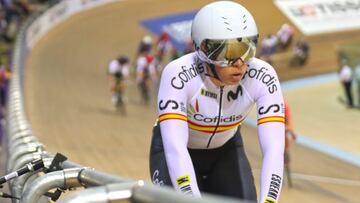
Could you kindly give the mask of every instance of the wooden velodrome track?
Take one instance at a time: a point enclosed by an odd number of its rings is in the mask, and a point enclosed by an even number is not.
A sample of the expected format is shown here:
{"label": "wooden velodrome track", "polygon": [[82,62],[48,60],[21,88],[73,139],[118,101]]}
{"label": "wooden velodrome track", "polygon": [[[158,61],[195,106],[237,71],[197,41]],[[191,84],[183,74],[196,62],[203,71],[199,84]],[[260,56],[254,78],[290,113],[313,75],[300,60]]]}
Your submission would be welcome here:
{"label": "wooden velodrome track", "polygon": [[[93,167],[97,170],[135,179],[149,180],[148,165],[148,157],[151,129],[156,117],[156,106],[153,99],[151,106],[140,105],[140,98],[134,81],[131,83],[128,92],[129,102],[127,106],[128,113],[126,117],[114,112],[110,99],[109,85],[106,74],[107,65],[110,60],[120,54],[134,55],[139,40],[148,32],[139,26],[138,21],[149,18],[198,9],[208,1],[182,0],[184,1],[137,0],[135,1],[125,1],[97,8],[80,14],[61,24],[44,37],[30,53],[26,66],[25,93],[27,115],[35,134],[51,153],[61,152],[71,160],[80,164]],[[292,164],[294,175],[294,187],[289,190],[285,182],[280,202],[359,202],[360,196],[360,172],[359,168],[304,147],[294,144],[292,148]],[[327,35],[323,37],[314,37],[310,39],[313,53],[318,53],[316,57],[312,56],[308,66],[300,70],[291,70],[281,66],[281,61],[278,69],[281,80],[327,72],[335,70],[336,55],[333,51],[333,45],[345,38],[338,38],[334,35]],[[286,19],[274,6],[270,0],[255,4],[248,0],[241,2],[251,10],[258,21],[260,34],[265,35],[270,32],[275,32]],[[256,179],[258,180],[261,156],[256,137],[256,129],[244,125],[243,130],[247,153],[251,161]],[[355,34],[352,33],[341,33],[347,39]],[[321,122],[316,117],[312,122]],[[267,21],[271,15],[271,23]]]}

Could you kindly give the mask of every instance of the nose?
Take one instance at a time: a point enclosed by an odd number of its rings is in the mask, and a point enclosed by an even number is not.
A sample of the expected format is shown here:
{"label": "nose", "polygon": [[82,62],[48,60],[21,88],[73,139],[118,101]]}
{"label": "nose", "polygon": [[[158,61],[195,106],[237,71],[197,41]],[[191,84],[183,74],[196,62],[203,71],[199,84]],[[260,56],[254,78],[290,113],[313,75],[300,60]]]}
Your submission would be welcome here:
{"label": "nose", "polygon": [[244,65],[244,61],[240,58],[239,58],[231,64],[233,65],[231,66],[238,67],[242,67]]}

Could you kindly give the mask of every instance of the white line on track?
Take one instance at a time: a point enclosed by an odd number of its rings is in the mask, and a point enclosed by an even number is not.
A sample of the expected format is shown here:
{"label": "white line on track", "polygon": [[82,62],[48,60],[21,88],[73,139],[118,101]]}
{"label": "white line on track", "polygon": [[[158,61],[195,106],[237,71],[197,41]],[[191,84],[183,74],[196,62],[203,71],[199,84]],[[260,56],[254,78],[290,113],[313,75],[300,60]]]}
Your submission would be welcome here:
{"label": "white line on track", "polygon": [[308,175],[299,173],[292,173],[291,176],[292,179],[299,179],[311,181],[318,182],[334,184],[346,185],[351,186],[355,186],[360,187],[360,180],[354,180],[338,178],[331,177],[321,176]]}

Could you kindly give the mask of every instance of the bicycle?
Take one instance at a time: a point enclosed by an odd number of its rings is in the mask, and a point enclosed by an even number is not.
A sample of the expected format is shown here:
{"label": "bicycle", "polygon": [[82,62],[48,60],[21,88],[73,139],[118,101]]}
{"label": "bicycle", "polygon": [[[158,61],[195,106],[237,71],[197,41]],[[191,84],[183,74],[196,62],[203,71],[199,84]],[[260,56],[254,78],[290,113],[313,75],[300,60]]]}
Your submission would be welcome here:
{"label": "bicycle", "polygon": [[112,101],[114,105],[117,112],[121,112],[124,116],[126,114],[125,101],[125,97],[126,81],[128,77],[129,73],[128,70],[128,66],[129,60],[127,56],[121,56],[111,61],[108,67],[108,72],[107,72],[110,77],[111,82],[112,84],[111,88],[112,94]]}
{"label": "bicycle", "polygon": [[124,90],[125,88],[124,81],[121,79],[116,78],[114,86],[113,97],[113,103],[117,112],[119,112],[124,115],[126,115],[126,111]]}
{"label": "bicycle", "polygon": [[292,140],[296,140],[297,136],[294,132],[290,131],[287,130],[285,136],[285,142],[284,159],[284,166],[285,174],[287,177],[288,184],[289,188],[291,188],[293,187],[291,173],[290,162],[291,160],[290,155],[290,151],[289,147],[290,143],[288,143]]}

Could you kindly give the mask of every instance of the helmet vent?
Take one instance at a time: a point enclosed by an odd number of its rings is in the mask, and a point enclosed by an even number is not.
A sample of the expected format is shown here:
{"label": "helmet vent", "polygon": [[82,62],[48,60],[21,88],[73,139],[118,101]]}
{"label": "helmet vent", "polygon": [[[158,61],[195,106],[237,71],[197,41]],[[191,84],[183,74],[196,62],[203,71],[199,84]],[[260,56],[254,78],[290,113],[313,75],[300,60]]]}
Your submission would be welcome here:
{"label": "helmet vent", "polygon": [[[222,22],[227,25],[228,26],[229,26],[228,28],[227,26],[226,28],[227,30],[232,31],[231,27],[230,29],[230,25],[230,23],[226,21]],[[227,20],[227,18],[226,17],[222,17],[223,20]]]}
{"label": "helmet vent", "polygon": [[243,23],[245,26],[244,25],[243,29],[244,31],[247,27],[246,22],[247,22],[246,15],[243,15],[243,19],[244,19]]}

